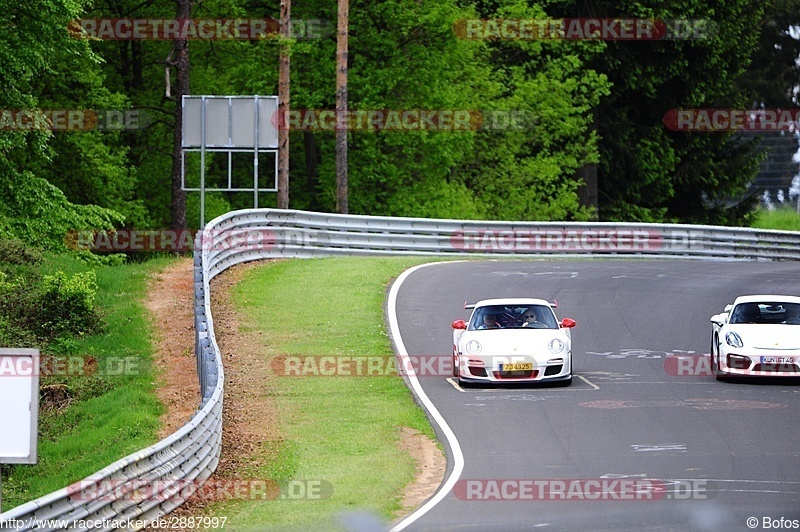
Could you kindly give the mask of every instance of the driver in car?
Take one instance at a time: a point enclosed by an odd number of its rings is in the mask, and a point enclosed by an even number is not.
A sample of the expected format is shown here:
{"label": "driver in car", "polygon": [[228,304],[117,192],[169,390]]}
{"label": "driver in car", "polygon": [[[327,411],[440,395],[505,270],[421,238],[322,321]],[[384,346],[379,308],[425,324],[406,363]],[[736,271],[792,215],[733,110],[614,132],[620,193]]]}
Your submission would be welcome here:
{"label": "driver in car", "polygon": [[796,306],[786,309],[784,323],[789,324],[796,324],[794,325],[800,324],[800,308]]}
{"label": "driver in car", "polygon": [[537,310],[533,308],[531,308],[524,313],[522,317],[523,320],[522,327],[533,327],[539,324],[544,324],[539,318]]}

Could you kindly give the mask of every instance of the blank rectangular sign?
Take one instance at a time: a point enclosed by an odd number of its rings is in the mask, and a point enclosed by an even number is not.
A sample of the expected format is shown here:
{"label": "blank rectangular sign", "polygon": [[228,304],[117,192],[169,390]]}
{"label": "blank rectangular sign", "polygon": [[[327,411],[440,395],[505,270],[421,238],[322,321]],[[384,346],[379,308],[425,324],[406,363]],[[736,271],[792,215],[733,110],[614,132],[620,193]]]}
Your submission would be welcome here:
{"label": "blank rectangular sign", "polygon": [[229,137],[229,129],[230,125],[229,114],[229,100],[220,98],[206,98],[205,103],[205,142],[207,147],[226,147],[230,146]]}
{"label": "blank rectangular sign", "polygon": [[193,98],[183,97],[182,138],[182,147],[196,147],[201,145],[202,141],[201,137],[202,105],[202,100],[198,98]]}
{"label": "blank rectangular sign", "polygon": [[193,148],[204,147],[219,150],[256,148],[256,137],[260,148],[278,148],[277,115],[277,96],[210,96],[183,96],[183,117],[182,148]]}
{"label": "blank rectangular sign", "polygon": [[259,117],[259,148],[278,148],[278,133],[277,124],[279,123],[278,106],[278,99],[273,97],[271,98],[260,98],[258,101],[259,107],[258,111]]}
{"label": "blank rectangular sign", "polygon": [[39,379],[39,351],[35,349],[0,349],[0,463],[36,464],[37,460],[38,409]]}

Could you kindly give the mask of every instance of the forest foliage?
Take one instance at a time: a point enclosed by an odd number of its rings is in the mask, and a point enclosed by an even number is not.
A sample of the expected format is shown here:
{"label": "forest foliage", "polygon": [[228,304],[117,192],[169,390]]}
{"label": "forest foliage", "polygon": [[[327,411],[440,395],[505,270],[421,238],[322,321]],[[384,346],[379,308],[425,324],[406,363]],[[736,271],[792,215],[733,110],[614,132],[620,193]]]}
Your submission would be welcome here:
{"label": "forest foliage", "polygon": [[[789,29],[800,24],[800,0],[680,0],[668,3],[638,0],[442,1],[429,2],[353,0],[350,5],[349,108],[369,110],[461,110],[516,113],[528,118],[520,128],[453,131],[350,131],[349,141],[350,212],[363,214],[477,219],[663,221],[741,225],[751,220],[756,194],[748,191],[761,159],[757,139],[728,132],[674,132],[665,127],[663,117],[669,109],[797,107],[799,41]],[[64,235],[71,230],[112,228],[162,228],[170,225],[172,149],[175,111],[173,44],[170,40],[112,40],[79,38],[69,29],[76,19],[107,18],[174,19],[177,2],[162,0],[0,0],[0,110],[136,110],[145,118],[138,129],[71,131],[3,127],[0,133],[0,237],[13,237],[45,249],[64,249]],[[702,39],[631,41],[540,39],[469,39],[458,33],[466,19],[550,19],[559,17],[709,20],[715,29]],[[277,95],[279,38],[252,40],[189,40],[191,94]],[[334,131],[291,131],[290,206],[294,209],[335,211]],[[288,41],[292,61],[291,102],[292,109],[334,109],[336,31],[323,31],[321,37]],[[191,4],[193,18],[230,19],[278,19],[279,4],[241,0],[205,0]],[[335,27],[337,2],[313,0],[293,5],[292,19]],[[206,219],[228,210],[252,206],[252,193],[209,193]],[[596,174],[596,202],[585,200],[583,176]],[[188,193],[188,224],[198,225],[198,196]],[[209,176],[224,171],[226,160],[207,157]],[[275,205],[274,194],[261,193],[260,206]]]}

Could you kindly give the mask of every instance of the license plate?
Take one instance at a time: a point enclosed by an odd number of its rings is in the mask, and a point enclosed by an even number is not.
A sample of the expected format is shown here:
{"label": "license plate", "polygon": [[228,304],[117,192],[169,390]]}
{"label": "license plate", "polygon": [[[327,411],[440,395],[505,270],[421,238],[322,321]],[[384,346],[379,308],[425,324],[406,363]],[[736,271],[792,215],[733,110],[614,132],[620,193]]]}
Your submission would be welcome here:
{"label": "license plate", "polygon": [[761,364],[774,364],[778,365],[785,364],[794,364],[794,357],[767,357],[761,356]]}
{"label": "license plate", "polygon": [[509,363],[507,364],[499,364],[499,371],[529,371],[533,369],[533,363]]}

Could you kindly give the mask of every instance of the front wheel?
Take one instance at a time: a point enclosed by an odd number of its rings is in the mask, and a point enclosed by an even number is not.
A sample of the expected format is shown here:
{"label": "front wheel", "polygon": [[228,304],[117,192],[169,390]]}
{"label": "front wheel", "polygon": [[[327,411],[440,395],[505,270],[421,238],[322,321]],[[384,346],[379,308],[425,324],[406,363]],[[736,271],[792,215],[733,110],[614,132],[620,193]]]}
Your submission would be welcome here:
{"label": "front wheel", "polygon": [[719,360],[719,356],[718,337],[712,337],[711,354],[711,369],[714,374],[717,381],[723,381],[727,380],[727,375],[722,372],[720,368]]}
{"label": "front wheel", "polygon": [[709,354],[710,360],[710,365],[712,373],[717,374],[716,353],[716,348],[715,350],[716,343],[715,339],[712,335],[712,341]]}
{"label": "front wheel", "polygon": [[452,357],[453,363],[453,368],[452,373],[454,378],[459,378],[460,376],[460,370],[458,364],[458,359],[456,353],[454,352]]}

